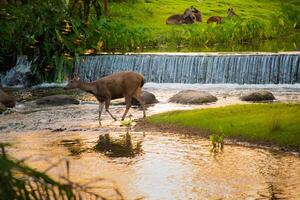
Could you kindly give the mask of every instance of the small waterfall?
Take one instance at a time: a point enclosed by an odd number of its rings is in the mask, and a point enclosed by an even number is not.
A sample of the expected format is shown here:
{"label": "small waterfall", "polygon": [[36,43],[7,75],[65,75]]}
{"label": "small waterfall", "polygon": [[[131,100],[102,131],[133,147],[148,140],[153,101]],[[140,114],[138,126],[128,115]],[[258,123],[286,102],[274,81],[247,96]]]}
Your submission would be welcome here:
{"label": "small waterfall", "polygon": [[144,54],[122,55],[110,55],[82,56],[80,63],[76,63],[75,70],[85,81],[92,81],[115,72],[129,70],[136,71],[144,75],[147,82],[166,83],[198,83],[202,84],[209,83],[219,83],[258,84],[287,84],[300,83],[300,54],[294,53],[292,54],[241,54],[237,55],[233,54]]}
{"label": "small waterfall", "polygon": [[0,83],[4,86],[20,86],[22,87],[31,85],[32,72],[31,71],[31,63],[32,62],[28,61],[27,56],[18,56],[17,59],[16,65],[8,71],[4,74],[6,75],[0,75]]}

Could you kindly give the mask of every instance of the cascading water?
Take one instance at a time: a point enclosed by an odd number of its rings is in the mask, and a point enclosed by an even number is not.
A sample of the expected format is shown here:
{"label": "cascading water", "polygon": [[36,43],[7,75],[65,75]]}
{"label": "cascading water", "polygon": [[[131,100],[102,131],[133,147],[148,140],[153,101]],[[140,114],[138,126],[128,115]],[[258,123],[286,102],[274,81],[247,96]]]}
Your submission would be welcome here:
{"label": "cascading water", "polygon": [[295,53],[291,54],[241,54],[237,55],[231,54],[144,54],[122,55],[110,55],[82,56],[80,63],[76,63],[75,70],[85,81],[92,81],[118,71],[132,70],[142,73],[146,78],[147,82],[168,83],[227,83],[250,84],[287,84],[300,83],[300,54]]}
{"label": "cascading water", "polygon": [[31,85],[32,77],[33,76],[31,70],[31,63],[32,62],[28,61],[27,56],[18,56],[17,59],[16,65],[11,69],[8,71],[3,75],[0,74],[0,83],[4,86],[20,86],[22,87]]}

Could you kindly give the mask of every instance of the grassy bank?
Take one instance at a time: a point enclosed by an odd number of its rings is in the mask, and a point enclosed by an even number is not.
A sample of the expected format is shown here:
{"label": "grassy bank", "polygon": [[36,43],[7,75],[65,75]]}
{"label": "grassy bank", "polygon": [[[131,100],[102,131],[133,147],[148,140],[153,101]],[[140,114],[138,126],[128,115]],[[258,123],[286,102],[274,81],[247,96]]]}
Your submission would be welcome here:
{"label": "grassy bank", "polygon": [[[109,11],[109,19],[113,23],[125,24],[125,27],[129,30],[134,30],[135,33],[142,32],[144,34],[134,38],[139,43],[149,47],[159,47],[171,49],[184,48],[188,47],[189,51],[195,50],[208,51],[259,51],[289,50],[299,45],[299,37],[294,37],[296,32],[294,27],[299,26],[300,20],[300,3],[296,0],[288,0],[284,1],[278,0],[255,0],[251,1],[243,0],[230,0],[226,1],[212,0],[194,1],[186,0],[134,0],[129,1],[115,1],[110,4]],[[196,7],[203,13],[203,23],[197,23],[190,25],[182,25],[172,26],[164,24],[166,20],[171,14],[181,13],[192,4]],[[226,18],[223,24],[219,25],[207,25],[206,20],[211,16],[216,15],[226,17],[229,6],[234,8],[239,17],[230,20]],[[274,40],[273,44],[263,45],[256,45],[257,42],[267,41],[268,40]],[[106,47],[109,51],[114,45],[108,42]],[[122,41],[122,34],[118,34],[119,39]],[[127,43],[126,36],[123,43]],[[230,49],[227,45],[230,44]]]}
{"label": "grassy bank", "polygon": [[220,132],[224,133],[225,137],[235,139],[262,144],[268,144],[291,148],[300,150],[300,104],[289,104],[275,103],[273,104],[262,104],[240,105],[236,105],[217,108],[213,108],[187,111],[177,111],[164,113],[152,116],[148,118],[148,122],[159,125],[174,125],[180,127],[192,128],[198,130],[200,134],[202,130],[209,130],[211,133]]}

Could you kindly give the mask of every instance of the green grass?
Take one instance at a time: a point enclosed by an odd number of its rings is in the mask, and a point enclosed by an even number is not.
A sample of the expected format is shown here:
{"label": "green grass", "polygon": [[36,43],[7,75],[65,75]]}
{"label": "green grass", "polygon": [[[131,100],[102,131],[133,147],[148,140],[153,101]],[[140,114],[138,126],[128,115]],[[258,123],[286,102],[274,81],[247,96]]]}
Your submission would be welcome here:
{"label": "green grass", "polygon": [[[134,1],[123,1],[111,2],[109,6],[109,19],[114,22],[119,22],[131,30],[142,30],[147,36],[143,40],[143,44],[149,48],[152,46],[158,47],[163,46],[171,46],[175,48],[188,46],[187,52],[199,49],[203,50],[207,49],[213,51],[228,50],[259,50],[276,51],[294,48],[299,45],[299,37],[290,36],[295,33],[294,26],[300,23],[300,4],[298,0],[254,0],[250,1],[246,0],[204,0],[200,1],[194,0],[138,0]],[[165,21],[171,14],[183,13],[185,9],[193,4],[196,7],[203,13],[203,23],[197,23],[190,25],[178,25],[176,26],[166,25]],[[233,7],[239,18],[235,20],[228,20],[223,24],[218,26],[206,24],[206,20],[211,16],[216,15],[226,17],[228,7]],[[257,46],[251,44],[260,41],[264,41],[272,38],[282,38],[276,42],[276,44]],[[246,49],[236,44],[245,44],[250,47]],[[231,49],[225,44],[232,44]],[[282,36],[286,38],[283,41]],[[286,43],[282,42],[286,39]]]}
{"label": "green grass", "polygon": [[187,111],[176,111],[164,113],[152,116],[148,118],[148,122],[161,125],[168,124],[176,125],[176,126],[193,128],[201,130],[209,130],[212,132],[219,132],[220,128],[224,134],[225,138],[230,138],[257,143],[264,143],[300,149],[300,104],[292,104],[274,103],[272,104],[262,104],[236,105],[217,108],[213,108]]}

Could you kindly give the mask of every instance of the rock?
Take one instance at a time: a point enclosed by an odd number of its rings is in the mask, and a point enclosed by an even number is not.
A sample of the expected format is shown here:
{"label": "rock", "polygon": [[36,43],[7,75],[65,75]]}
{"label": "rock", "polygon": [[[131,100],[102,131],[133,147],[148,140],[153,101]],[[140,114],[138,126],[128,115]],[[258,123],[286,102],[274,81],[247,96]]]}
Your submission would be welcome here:
{"label": "rock", "polygon": [[8,94],[3,90],[1,86],[0,87],[0,101],[4,106],[9,107],[14,107],[16,103],[16,101],[14,97]]}
{"label": "rock", "polygon": [[[146,91],[142,91],[141,97],[142,96],[145,103],[146,104],[153,104],[158,103],[158,101],[153,93],[148,92]],[[139,105],[139,102],[133,98],[132,100],[132,104],[135,105]]]}
{"label": "rock", "polygon": [[31,71],[31,62],[28,61],[26,56],[20,56],[17,58],[17,62],[16,65],[5,74],[6,75],[1,77],[1,82],[3,85],[10,86],[19,86],[26,87],[31,86],[33,75]]}
{"label": "rock", "polygon": [[267,91],[257,91],[255,92],[251,92],[245,95],[241,96],[241,100],[244,101],[251,101],[255,102],[262,101],[270,101],[275,100],[275,98],[273,94],[271,92]]}
{"label": "rock", "polygon": [[217,101],[217,97],[214,96],[209,93],[204,91],[190,90],[185,90],[178,93],[169,99],[169,102],[185,104],[199,104],[215,102]]}
{"label": "rock", "polygon": [[4,105],[0,102],[0,114],[4,112],[6,110],[6,106]]}
{"label": "rock", "polygon": [[70,96],[66,95],[53,95],[49,96],[43,97],[37,100],[36,99],[36,104],[39,105],[49,105],[58,106],[72,104],[79,104],[79,101]]}

